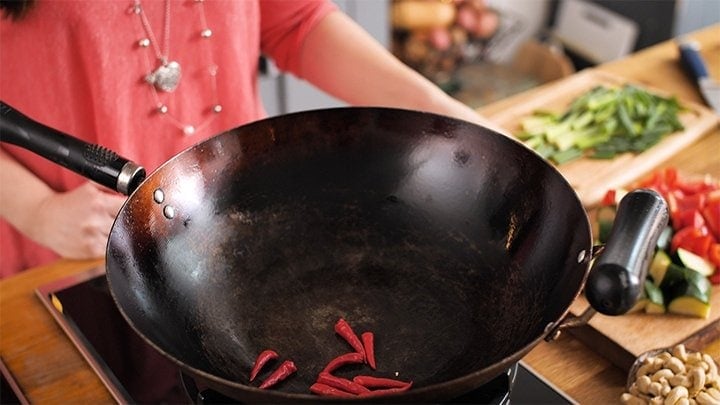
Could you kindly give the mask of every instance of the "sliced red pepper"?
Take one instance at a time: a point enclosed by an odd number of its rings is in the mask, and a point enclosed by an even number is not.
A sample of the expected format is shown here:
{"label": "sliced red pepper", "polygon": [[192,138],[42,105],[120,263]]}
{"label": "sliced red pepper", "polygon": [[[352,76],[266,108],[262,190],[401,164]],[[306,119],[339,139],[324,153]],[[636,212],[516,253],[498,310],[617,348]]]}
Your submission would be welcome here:
{"label": "sliced red pepper", "polygon": [[701,193],[697,194],[687,195],[681,198],[677,198],[678,206],[678,210],[682,211],[689,210],[699,210],[705,205],[706,195]]}
{"label": "sliced red pepper", "polygon": [[321,372],[318,377],[317,382],[323,384],[357,395],[366,393],[370,391],[370,389],[355,382],[341,377],[334,376],[328,373]]}
{"label": "sliced red pepper", "polygon": [[378,388],[401,388],[412,385],[412,381],[404,381],[388,378],[371,376],[367,375],[358,375],[353,377],[353,381],[359,384],[371,389]]}
{"label": "sliced red pepper", "polygon": [[689,250],[689,247],[693,245],[695,240],[703,236],[701,230],[696,228],[690,227],[686,227],[676,231],[671,240],[671,253],[674,253],[680,246]]}
{"label": "sliced red pepper", "polygon": [[687,194],[698,194],[713,190],[714,188],[713,183],[703,180],[699,181],[677,182],[676,188],[682,191]]}
{"label": "sliced red pepper", "polygon": [[335,325],[334,329],[342,338],[348,342],[355,351],[361,354],[365,359],[365,352],[362,343],[349,324],[349,323],[342,318],[340,318]]}
{"label": "sliced red pepper", "polygon": [[365,360],[363,355],[359,353],[355,352],[351,352],[339,356],[331,360],[322,371],[326,373],[331,373],[337,369],[345,365],[352,364],[362,364]]}
{"label": "sliced red pepper", "polygon": [[700,228],[706,225],[705,220],[699,209],[686,209],[688,210],[679,211],[673,218],[673,225],[675,229],[679,229],[687,227]]}
{"label": "sliced red pepper", "polygon": [[269,362],[278,358],[278,354],[274,351],[269,349],[261,352],[257,357],[251,371],[249,381],[253,381],[262,368]]}
{"label": "sliced red pepper", "polygon": [[611,189],[606,192],[606,193],[602,200],[601,205],[606,206],[610,206],[615,205],[616,194],[616,190],[615,189]]}
{"label": "sliced red pepper", "polygon": [[259,387],[261,389],[265,389],[269,388],[286,379],[292,374],[297,371],[297,368],[293,361],[286,360],[274,371],[272,373],[268,378],[263,381]]}
{"label": "sliced red pepper", "polygon": [[321,383],[317,383],[312,384],[310,388],[311,392],[317,395],[323,396],[346,397],[350,398],[351,397],[356,397],[356,395]]}
{"label": "sliced red pepper", "polygon": [[720,240],[720,199],[717,201],[709,201],[706,205],[702,210],[702,214],[709,229],[713,233],[716,238]]}
{"label": "sliced red pepper", "polygon": [[708,260],[716,266],[716,269],[715,274],[718,274],[720,271],[720,243],[715,243],[710,246],[710,247],[708,251]]}
{"label": "sliced red pepper", "polygon": [[364,332],[361,336],[362,343],[365,351],[365,356],[368,364],[374,371],[376,368],[375,354],[374,347],[374,334],[371,332]]}

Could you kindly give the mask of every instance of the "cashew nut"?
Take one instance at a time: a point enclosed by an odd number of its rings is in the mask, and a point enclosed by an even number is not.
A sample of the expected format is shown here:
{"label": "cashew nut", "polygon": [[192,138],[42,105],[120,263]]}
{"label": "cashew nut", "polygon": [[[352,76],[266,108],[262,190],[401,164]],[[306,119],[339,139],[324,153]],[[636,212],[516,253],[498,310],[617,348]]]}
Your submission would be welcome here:
{"label": "cashew nut", "polygon": [[709,393],[705,392],[700,392],[695,398],[698,404],[703,405],[715,405],[720,404],[720,401],[712,397]]}
{"label": "cashew nut", "polygon": [[708,371],[708,376],[710,380],[715,380],[718,376],[718,369],[716,364],[714,360],[711,356],[707,354],[702,354],[702,358],[709,368]]}
{"label": "cashew nut", "polygon": [[690,377],[692,381],[692,385],[689,390],[692,397],[696,396],[705,386],[706,378],[705,371],[700,367],[693,367],[690,372]]}
{"label": "cashew nut", "polygon": [[623,393],[621,397],[622,404],[623,403],[629,405],[645,405],[646,401],[643,399],[634,395],[627,393]]}
{"label": "cashew nut", "polygon": [[664,403],[666,405],[673,405],[677,402],[682,398],[688,398],[689,393],[686,387],[682,386],[674,387],[666,397]]}
{"label": "cashew nut", "polygon": [[681,344],[677,345],[672,348],[672,355],[675,357],[679,358],[683,361],[686,362],[688,359],[688,355],[685,346]]}
{"label": "cashew nut", "polygon": [[715,399],[718,400],[720,400],[720,390],[710,387],[712,388],[707,389],[707,393]]}
{"label": "cashew nut", "polygon": [[672,373],[679,374],[684,373],[686,370],[685,363],[684,365],[683,361],[678,358],[672,357],[665,362],[665,367],[668,368],[674,372]]}

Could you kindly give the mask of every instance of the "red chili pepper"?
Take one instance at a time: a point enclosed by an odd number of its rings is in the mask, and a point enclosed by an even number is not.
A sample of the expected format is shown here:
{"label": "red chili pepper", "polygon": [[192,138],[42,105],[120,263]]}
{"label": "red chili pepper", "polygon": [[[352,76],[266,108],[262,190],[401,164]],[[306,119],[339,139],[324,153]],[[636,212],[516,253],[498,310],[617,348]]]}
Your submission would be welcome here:
{"label": "red chili pepper", "polygon": [[388,388],[373,390],[369,392],[358,395],[364,397],[370,397],[381,396],[391,394],[398,393],[406,391],[410,389],[413,383],[409,383],[402,387],[398,387]]}
{"label": "red chili pepper", "polygon": [[352,378],[354,382],[363,386],[370,389],[377,388],[401,388],[408,387],[412,385],[412,381],[403,381],[389,378],[377,377],[365,375],[359,375]]}
{"label": "red chili pepper", "polygon": [[364,357],[362,354],[355,352],[351,352],[339,356],[331,360],[322,371],[326,373],[331,373],[335,370],[345,365],[352,364],[362,364],[364,361]]}
{"label": "red chili pepper", "polygon": [[334,329],[336,333],[337,333],[349,343],[355,351],[361,354],[365,359],[365,352],[362,344],[359,338],[354,332],[348,323],[342,318],[340,318],[335,325]]}
{"label": "red chili pepper", "polygon": [[262,368],[270,361],[279,358],[278,354],[274,351],[269,349],[261,352],[257,357],[251,371],[249,381],[253,381]]}
{"label": "red chili pepper", "polygon": [[376,365],[374,349],[374,334],[371,332],[364,332],[361,336],[362,343],[365,351],[366,360],[369,366],[374,370],[376,369]]}
{"label": "red chili pepper", "polygon": [[315,382],[310,388],[311,392],[317,395],[324,396],[347,397],[356,397],[356,395],[351,393],[334,388],[325,384]]}
{"label": "red chili pepper", "polygon": [[350,380],[332,375],[328,373],[321,372],[318,377],[317,382],[335,388],[354,394],[361,394],[366,393],[370,391],[369,389],[357,383]]}
{"label": "red chili pepper", "polygon": [[288,378],[292,374],[297,371],[297,369],[293,361],[286,360],[265,380],[262,383],[259,387],[261,389],[265,389],[270,387]]}

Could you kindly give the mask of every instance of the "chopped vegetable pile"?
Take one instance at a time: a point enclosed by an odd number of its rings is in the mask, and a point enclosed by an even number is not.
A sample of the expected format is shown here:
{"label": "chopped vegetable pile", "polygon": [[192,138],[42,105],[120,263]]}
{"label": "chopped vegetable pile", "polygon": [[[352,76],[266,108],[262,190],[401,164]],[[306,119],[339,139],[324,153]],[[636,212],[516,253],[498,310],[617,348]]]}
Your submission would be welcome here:
{"label": "chopped vegetable pile", "polygon": [[675,98],[665,98],[628,84],[618,88],[602,86],[597,86],[576,98],[565,112],[557,113],[546,111],[536,111],[521,121],[521,130],[516,136],[541,155],[559,165],[580,157],[587,157],[599,159],[610,159],[621,153],[630,152],[638,153],[646,150],[656,144],[666,135],[684,129],[678,115],[682,108]]}
{"label": "chopped vegetable pile", "polygon": [[[657,171],[637,184],[632,188],[650,188],[660,193],[666,200],[670,214],[670,224],[658,240],[658,245],[651,264],[643,295],[634,309],[643,310],[648,313],[673,313],[704,318],[709,316],[712,284],[720,284],[720,180],[707,176],[698,180],[687,180],[680,178],[673,167]],[[597,212],[598,236],[600,242],[605,242],[611,228],[617,204],[627,190],[609,190]]]}

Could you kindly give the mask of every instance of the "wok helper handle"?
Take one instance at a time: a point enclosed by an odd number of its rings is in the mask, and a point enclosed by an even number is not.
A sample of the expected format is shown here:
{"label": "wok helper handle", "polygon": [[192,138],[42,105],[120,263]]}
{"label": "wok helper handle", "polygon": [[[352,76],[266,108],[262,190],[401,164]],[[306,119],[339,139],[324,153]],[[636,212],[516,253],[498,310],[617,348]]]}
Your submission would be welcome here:
{"label": "wok helper handle", "polygon": [[106,148],[77,139],[33,120],[18,111],[4,102],[0,101],[0,141],[16,145],[35,153],[83,176],[100,184],[129,196],[145,178],[145,172],[144,168]]}
{"label": "wok helper handle", "polygon": [[669,217],[667,205],[663,197],[653,190],[639,189],[629,193],[620,201],[613,226],[604,249],[593,265],[585,286],[585,294],[591,306],[599,312],[608,315],[622,315],[633,307],[643,290],[648,268],[651,262],[659,236],[668,223]]}

